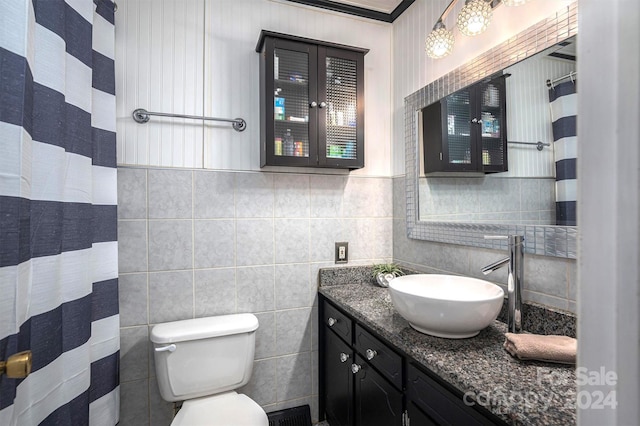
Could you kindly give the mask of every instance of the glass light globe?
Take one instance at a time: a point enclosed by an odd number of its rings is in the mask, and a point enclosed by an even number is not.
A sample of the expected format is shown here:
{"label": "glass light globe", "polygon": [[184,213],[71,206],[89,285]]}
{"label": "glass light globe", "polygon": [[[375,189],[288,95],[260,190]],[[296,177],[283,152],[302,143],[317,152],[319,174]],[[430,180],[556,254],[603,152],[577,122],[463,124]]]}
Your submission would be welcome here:
{"label": "glass light globe", "polygon": [[428,56],[436,59],[444,57],[450,54],[452,51],[455,40],[452,31],[447,30],[442,23],[438,23],[426,39],[425,44],[425,50]]}
{"label": "glass light globe", "polygon": [[513,6],[518,6],[526,3],[530,0],[501,0],[501,3],[505,5],[510,7]]}
{"label": "glass light globe", "polygon": [[478,35],[486,30],[491,20],[492,14],[492,9],[491,4],[483,0],[467,0],[465,5],[460,12],[457,18],[457,25],[459,30],[464,34],[468,36]]}

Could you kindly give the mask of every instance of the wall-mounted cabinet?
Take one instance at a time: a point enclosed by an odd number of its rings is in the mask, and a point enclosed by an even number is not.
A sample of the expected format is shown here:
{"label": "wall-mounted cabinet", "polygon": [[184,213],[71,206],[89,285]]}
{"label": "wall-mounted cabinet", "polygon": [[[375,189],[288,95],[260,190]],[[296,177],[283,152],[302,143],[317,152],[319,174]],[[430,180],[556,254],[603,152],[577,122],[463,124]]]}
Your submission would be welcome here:
{"label": "wall-mounted cabinet", "polygon": [[424,163],[424,174],[456,172],[494,173],[508,171],[507,154],[506,103],[505,76],[501,76],[475,84],[452,94],[422,109],[422,120]]}
{"label": "wall-mounted cabinet", "polygon": [[368,50],[339,45],[262,30],[256,49],[260,53],[261,133],[261,166],[293,166],[342,168],[355,169],[364,167],[364,56]]}

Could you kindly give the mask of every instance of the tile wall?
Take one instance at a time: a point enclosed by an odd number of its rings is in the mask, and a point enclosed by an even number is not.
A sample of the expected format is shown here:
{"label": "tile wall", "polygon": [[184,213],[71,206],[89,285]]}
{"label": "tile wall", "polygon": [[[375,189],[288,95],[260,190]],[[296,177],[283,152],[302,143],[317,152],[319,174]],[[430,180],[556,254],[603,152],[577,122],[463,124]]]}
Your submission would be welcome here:
{"label": "tile wall", "polygon": [[349,241],[349,266],[391,260],[393,236],[392,179],[341,175],[320,175],[139,168],[119,167],[118,172],[118,192],[121,347],[121,425],[169,425],[173,406],[163,401],[158,393],[149,336],[151,326],[157,323],[205,316],[245,312],[255,313],[259,320],[253,378],[243,390],[268,411],[310,403],[313,418],[317,419],[317,370],[316,293],[318,268],[334,266],[334,241]]}
{"label": "tile wall", "polygon": [[[486,276],[481,273],[481,268],[506,256],[506,251],[504,251],[411,239],[407,239],[406,222],[406,190],[404,177],[395,177],[393,181],[394,214],[393,221],[393,257],[395,262],[417,270],[432,273],[455,273],[487,280],[497,283],[506,289],[507,277],[507,268],[502,268]],[[577,261],[573,259],[525,254],[524,285],[523,300],[539,303],[548,306],[576,313],[577,285]]]}

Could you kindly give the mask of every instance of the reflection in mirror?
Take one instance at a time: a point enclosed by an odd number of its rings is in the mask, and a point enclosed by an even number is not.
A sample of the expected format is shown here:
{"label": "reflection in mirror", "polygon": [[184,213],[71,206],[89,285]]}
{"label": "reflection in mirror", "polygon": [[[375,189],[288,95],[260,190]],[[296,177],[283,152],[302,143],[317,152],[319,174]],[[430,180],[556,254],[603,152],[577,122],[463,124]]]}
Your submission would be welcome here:
{"label": "reflection in mirror", "polygon": [[[553,150],[546,146],[541,152],[531,145],[508,144],[509,167],[507,172],[476,178],[465,177],[449,178],[421,177],[420,150],[420,110],[453,93],[506,69],[511,73],[526,75],[525,71],[517,69],[520,62],[550,48],[577,35],[577,1],[560,11],[443,76],[405,98],[406,222],[408,238],[485,248],[506,249],[506,244],[500,240],[485,240],[484,235],[524,235],[526,253],[569,258],[577,258],[577,226],[550,225],[557,222],[557,199],[570,200],[575,181],[562,184],[555,183],[557,164],[562,158],[554,158],[552,153],[558,151],[557,141]],[[508,139],[513,142],[536,142],[553,143],[554,137],[547,124],[541,125],[536,117],[549,114],[549,100],[544,83],[555,76],[541,71],[539,76],[530,76],[543,90],[541,97],[546,102],[545,112],[526,111],[533,103],[533,94],[525,90],[517,96],[526,98],[524,103],[510,101],[507,116],[514,116],[514,124],[509,119]],[[560,153],[570,160],[561,165],[561,177],[570,177],[571,168],[575,168],[575,157],[571,157],[571,146]],[[460,213],[460,205],[481,207]],[[486,181],[490,184],[481,196],[479,191]],[[512,207],[516,204],[525,206],[524,213]],[[442,190],[434,196],[432,182]],[[568,62],[555,61],[556,66],[565,66]],[[495,217],[487,217],[489,213],[500,213]],[[427,217],[435,214],[442,216],[437,218]],[[464,195],[459,202],[457,193]],[[569,202],[565,211],[572,209]],[[554,199],[547,195],[555,192]],[[420,198],[427,202],[421,206]]]}
{"label": "reflection in mirror", "polygon": [[[545,225],[575,225],[575,133],[576,95],[556,96],[576,84],[576,41],[574,36],[518,63],[504,69],[502,73],[509,76],[506,80],[506,100],[509,170],[505,172],[470,176],[459,175],[449,176],[425,174],[422,162],[419,184],[419,220],[447,222],[490,223]],[[441,125],[430,122],[421,115],[418,126]],[[456,117],[449,116],[449,135],[457,131],[452,126]],[[570,124],[563,134],[553,135],[562,131],[562,124]],[[424,149],[424,139],[418,142],[419,149]],[[417,133],[421,139],[424,133],[422,126]],[[424,154],[420,153],[419,158],[423,160]],[[552,87],[547,87],[547,79]]]}

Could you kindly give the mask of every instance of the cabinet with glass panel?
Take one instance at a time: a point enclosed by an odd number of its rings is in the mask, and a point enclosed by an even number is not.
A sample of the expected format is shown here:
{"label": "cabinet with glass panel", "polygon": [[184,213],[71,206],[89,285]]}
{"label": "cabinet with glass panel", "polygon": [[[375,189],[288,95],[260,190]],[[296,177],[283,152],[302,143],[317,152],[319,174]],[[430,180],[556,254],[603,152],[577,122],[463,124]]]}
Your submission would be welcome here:
{"label": "cabinet with glass panel", "polygon": [[285,166],[322,167],[356,169],[364,167],[364,56],[368,50],[266,31],[262,31],[256,49],[260,53],[261,155],[261,166]]}
{"label": "cabinet with glass panel", "polygon": [[441,172],[467,172],[490,173],[508,171],[507,157],[505,76],[501,75],[476,84],[451,94],[437,102],[422,109],[422,121],[424,156],[424,173],[429,174]]}

